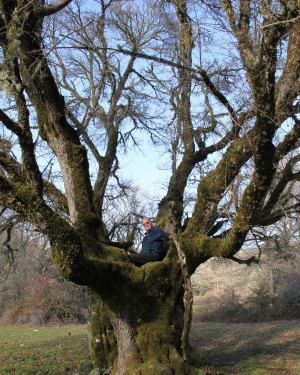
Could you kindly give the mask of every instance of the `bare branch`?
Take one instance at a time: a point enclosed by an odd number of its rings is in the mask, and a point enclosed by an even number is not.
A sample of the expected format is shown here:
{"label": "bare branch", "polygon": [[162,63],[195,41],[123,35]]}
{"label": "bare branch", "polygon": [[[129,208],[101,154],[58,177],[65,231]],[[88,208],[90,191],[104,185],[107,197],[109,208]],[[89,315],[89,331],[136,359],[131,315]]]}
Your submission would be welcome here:
{"label": "bare branch", "polygon": [[287,163],[283,171],[280,179],[273,190],[265,206],[262,211],[262,216],[265,217],[272,211],[272,209],[276,204],[279,200],[279,198],[282,193],[289,182],[293,180],[297,180],[298,177],[299,179],[299,173],[297,174],[293,173],[293,168],[296,163],[300,160],[300,155],[297,155],[290,159]]}
{"label": "bare branch", "polygon": [[294,117],[295,125],[292,129],[285,137],[283,141],[277,145],[275,153],[275,162],[278,163],[281,158],[285,155],[287,155],[290,151],[295,149],[300,146],[300,140],[299,142],[300,134],[300,120]]}
{"label": "bare branch", "polygon": [[259,263],[259,259],[258,259],[254,256],[250,257],[252,258],[247,259],[243,259],[232,256],[232,257],[227,258],[230,259],[235,262],[239,264],[246,264],[248,266],[252,266],[250,265],[254,263],[257,264]]}
{"label": "bare branch", "polygon": [[35,10],[35,15],[40,18],[41,18],[52,15],[62,10],[63,9],[73,1],[74,0],[61,0],[57,3],[46,7],[41,7]]}

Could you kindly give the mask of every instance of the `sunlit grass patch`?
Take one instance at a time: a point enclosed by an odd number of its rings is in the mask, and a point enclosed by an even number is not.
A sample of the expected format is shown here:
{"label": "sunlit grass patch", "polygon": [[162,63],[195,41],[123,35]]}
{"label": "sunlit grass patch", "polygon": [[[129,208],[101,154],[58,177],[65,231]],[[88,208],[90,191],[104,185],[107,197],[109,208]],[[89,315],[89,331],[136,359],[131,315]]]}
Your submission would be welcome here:
{"label": "sunlit grass patch", "polygon": [[21,375],[32,374],[49,374],[54,375],[70,373],[83,375],[88,373],[92,370],[87,339],[87,329],[85,325],[69,325],[71,326],[49,327],[40,327],[36,328],[30,327],[0,327],[0,374],[17,374]]}

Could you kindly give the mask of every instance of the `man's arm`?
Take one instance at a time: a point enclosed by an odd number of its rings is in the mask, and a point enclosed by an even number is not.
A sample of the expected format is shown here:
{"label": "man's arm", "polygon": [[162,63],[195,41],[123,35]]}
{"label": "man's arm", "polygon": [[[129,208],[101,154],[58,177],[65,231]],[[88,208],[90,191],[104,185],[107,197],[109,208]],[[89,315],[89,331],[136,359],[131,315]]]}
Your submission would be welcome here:
{"label": "man's arm", "polygon": [[169,234],[165,232],[161,229],[157,227],[155,227],[155,231],[153,240],[172,240],[172,236]]}

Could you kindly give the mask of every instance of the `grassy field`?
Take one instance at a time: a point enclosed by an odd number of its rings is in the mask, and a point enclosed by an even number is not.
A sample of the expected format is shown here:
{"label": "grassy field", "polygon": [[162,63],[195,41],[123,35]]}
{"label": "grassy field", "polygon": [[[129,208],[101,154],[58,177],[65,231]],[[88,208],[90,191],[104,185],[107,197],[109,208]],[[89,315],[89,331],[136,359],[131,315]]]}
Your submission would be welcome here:
{"label": "grassy field", "polygon": [[87,329],[85,325],[73,325],[71,326],[42,327],[32,328],[34,327],[4,326],[0,327],[0,374],[37,375],[43,375],[47,374],[52,375],[65,374],[80,375],[89,374],[92,368],[91,362],[89,358],[89,351],[87,339]]}
{"label": "grassy field", "polygon": [[207,366],[202,369],[208,369],[212,367],[217,371],[225,375],[240,374],[244,375],[248,374],[263,375],[293,375],[300,374],[300,320],[295,320],[291,321],[281,321],[262,323],[194,323],[191,334],[191,344],[198,352],[202,359],[202,363]]}
{"label": "grassy field", "polygon": [[[220,323],[194,323],[191,334],[191,343],[198,350],[203,362],[202,370],[199,370],[199,374],[220,374],[229,375],[233,374],[278,375],[300,375],[300,320],[263,323],[232,324]],[[88,374],[91,370],[91,363],[89,356],[86,326],[72,325],[73,326],[50,327],[18,327],[4,326],[0,327],[0,374],[39,375],[77,374],[82,375]]]}

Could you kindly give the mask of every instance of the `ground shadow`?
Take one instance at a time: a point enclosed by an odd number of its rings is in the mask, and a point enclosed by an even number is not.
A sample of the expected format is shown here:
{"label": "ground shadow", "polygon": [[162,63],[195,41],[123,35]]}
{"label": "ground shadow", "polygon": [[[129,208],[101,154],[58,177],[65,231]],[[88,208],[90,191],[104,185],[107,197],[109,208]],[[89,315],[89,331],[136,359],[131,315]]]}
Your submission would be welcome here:
{"label": "ground shadow", "polygon": [[265,355],[279,356],[287,353],[300,356],[300,320],[294,320],[292,321],[281,321],[262,323],[194,323],[192,328],[190,340],[191,344],[199,354],[203,365],[219,367],[237,364],[254,357]]}

